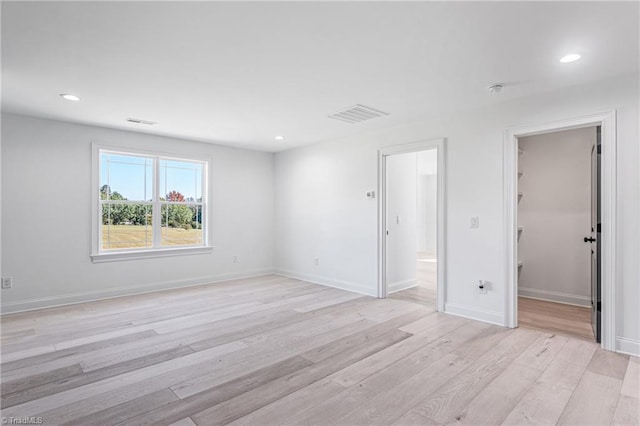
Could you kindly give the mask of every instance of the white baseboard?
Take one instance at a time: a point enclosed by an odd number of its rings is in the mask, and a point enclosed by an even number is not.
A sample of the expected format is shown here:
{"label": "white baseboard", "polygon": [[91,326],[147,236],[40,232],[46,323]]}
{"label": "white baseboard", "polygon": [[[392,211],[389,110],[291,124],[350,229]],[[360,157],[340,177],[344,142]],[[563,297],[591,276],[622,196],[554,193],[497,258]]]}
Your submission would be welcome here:
{"label": "white baseboard", "polygon": [[31,299],[13,302],[4,303],[0,305],[0,314],[6,314],[67,305],[126,296],[164,290],[195,286],[220,282],[236,279],[240,279],[270,274],[274,273],[275,268],[266,268],[262,269],[252,270],[242,272],[219,274],[211,276],[194,278],[189,280],[177,280],[102,290],[70,294],[59,296],[48,297]]}
{"label": "white baseboard", "polygon": [[387,293],[389,294],[417,286],[417,280],[415,279],[408,279],[410,280],[399,281],[394,283],[388,284],[387,285]]}
{"label": "white baseboard", "polygon": [[550,301],[560,303],[584,307],[591,307],[591,301],[590,297],[586,296],[565,293],[524,287],[518,287],[518,295],[524,297],[540,300]]}
{"label": "white baseboard", "polygon": [[630,339],[622,337],[616,337],[616,346],[615,348],[616,352],[622,353],[635,356],[640,357],[640,341],[638,340]]}
{"label": "white baseboard", "polygon": [[480,309],[470,306],[452,303],[445,303],[445,313],[451,314],[475,320],[503,326],[505,325],[504,316],[502,313]]}
{"label": "white baseboard", "polygon": [[276,269],[273,273],[291,278],[302,280],[309,282],[326,286],[370,296],[377,297],[377,289],[375,285],[371,286],[367,286],[362,284],[338,280],[322,276],[297,272],[283,269]]}

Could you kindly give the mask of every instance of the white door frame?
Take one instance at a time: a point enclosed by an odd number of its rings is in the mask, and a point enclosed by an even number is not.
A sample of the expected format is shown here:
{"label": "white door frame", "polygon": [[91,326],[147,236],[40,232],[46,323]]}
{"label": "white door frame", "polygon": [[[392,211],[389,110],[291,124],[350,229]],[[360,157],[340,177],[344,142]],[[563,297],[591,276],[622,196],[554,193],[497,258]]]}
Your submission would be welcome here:
{"label": "white door frame", "polygon": [[433,149],[437,150],[437,238],[436,244],[437,248],[437,293],[436,310],[444,312],[446,267],[446,237],[445,232],[446,208],[445,204],[446,198],[445,171],[446,157],[446,142],[444,138],[429,140],[381,148],[378,152],[378,274],[378,298],[387,298],[386,268],[387,244],[386,231],[387,227],[386,208],[386,176],[387,172],[386,167],[387,156],[422,151]]}
{"label": "white door frame", "polygon": [[602,278],[601,282],[602,294],[602,327],[601,342],[604,349],[615,351],[616,287],[616,220],[617,209],[616,178],[617,174],[616,153],[616,110],[607,112],[561,120],[549,123],[509,128],[505,131],[504,150],[504,168],[503,183],[504,187],[505,259],[506,293],[505,304],[505,326],[513,328],[518,326],[517,247],[517,204],[518,138],[522,137],[593,126],[601,126],[602,161],[601,166],[601,217],[602,221],[601,246],[602,250],[601,263]]}

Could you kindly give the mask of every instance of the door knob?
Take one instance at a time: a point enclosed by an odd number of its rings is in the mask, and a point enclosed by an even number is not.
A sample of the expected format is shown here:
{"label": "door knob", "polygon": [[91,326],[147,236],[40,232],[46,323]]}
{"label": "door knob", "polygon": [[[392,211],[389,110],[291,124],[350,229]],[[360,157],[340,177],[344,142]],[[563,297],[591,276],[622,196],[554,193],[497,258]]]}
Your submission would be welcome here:
{"label": "door knob", "polygon": [[595,238],[591,237],[584,237],[584,241],[585,243],[588,242],[595,242],[596,240]]}

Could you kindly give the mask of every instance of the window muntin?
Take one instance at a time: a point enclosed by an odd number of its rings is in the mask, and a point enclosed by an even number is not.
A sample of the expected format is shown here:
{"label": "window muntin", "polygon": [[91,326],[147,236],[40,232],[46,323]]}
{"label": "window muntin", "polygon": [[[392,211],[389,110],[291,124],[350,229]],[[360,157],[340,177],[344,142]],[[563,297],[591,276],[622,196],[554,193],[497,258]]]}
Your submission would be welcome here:
{"label": "window muntin", "polygon": [[99,149],[99,191],[100,215],[98,219],[100,227],[98,253],[103,253],[193,247],[204,247],[206,243],[205,233],[206,221],[205,181],[207,162],[199,160],[170,158],[168,157],[122,152]]}

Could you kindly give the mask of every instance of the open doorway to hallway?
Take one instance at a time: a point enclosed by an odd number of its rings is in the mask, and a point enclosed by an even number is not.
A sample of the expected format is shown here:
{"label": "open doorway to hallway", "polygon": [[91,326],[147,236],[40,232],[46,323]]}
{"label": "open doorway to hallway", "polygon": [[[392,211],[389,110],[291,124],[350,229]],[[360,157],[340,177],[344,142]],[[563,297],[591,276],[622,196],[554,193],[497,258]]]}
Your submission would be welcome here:
{"label": "open doorway to hallway", "polygon": [[387,290],[391,298],[406,300],[436,308],[438,255],[437,250],[438,153],[436,148],[421,151],[392,155],[387,158],[386,169],[386,193],[387,251],[386,274]]}

